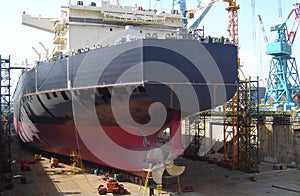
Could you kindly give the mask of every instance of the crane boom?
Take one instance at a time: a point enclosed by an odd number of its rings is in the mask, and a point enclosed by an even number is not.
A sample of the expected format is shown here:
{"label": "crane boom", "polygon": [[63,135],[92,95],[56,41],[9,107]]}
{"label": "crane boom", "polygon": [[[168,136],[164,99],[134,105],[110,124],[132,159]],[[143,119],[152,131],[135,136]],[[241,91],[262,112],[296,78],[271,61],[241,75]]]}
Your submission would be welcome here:
{"label": "crane boom", "polygon": [[286,23],[289,18],[290,18],[293,13],[295,13],[295,17],[292,28],[291,29],[287,36],[288,40],[286,41],[292,45],[294,42],[296,35],[299,25],[300,19],[300,3],[295,3],[293,6],[293,8],[289,14],[286,20]]}
{"label": "crane boom", "polygon": [[267,38],[264,26],[262,19],[260,15],[258,15],[259,20],[261,27],[262,33],[263,31],[264,41],[266,43],[268,43],[268,38]]}
{"label": "crane boom", "polygon": [[187,24],[187,30],[193,30],[197,29],[199,25],[203,19],[209,11],[215,2],[217,2],[220,0],[207,0],[202,2],[196,11],[195,14],[194,18],[191,19]]}
{"label": "crane boom", "polygon": [[229,17],[229,23],[227,31],[229,32],[229,35],[231,39],[235,44],[235,45],[239,46],[238,26],[238,11],[240,8],[238,4],[237,6],[236,0],[223,0],[223,1],[228,3],[228,7],[225,9],[228,11]]}

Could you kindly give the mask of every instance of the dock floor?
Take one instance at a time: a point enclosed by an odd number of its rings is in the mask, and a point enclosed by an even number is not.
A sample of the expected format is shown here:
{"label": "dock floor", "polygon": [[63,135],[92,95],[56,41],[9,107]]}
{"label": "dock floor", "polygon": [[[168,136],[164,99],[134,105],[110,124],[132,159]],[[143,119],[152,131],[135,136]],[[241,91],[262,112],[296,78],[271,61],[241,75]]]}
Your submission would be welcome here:
{"label": "dock floor", "polygon": [[[262,162],[260,165],[260,172],[255,174],[250,174],[237,170],[231,170],[217,166],[215,163],[209,163],[205,161],[194,161],[180,157],[176,161],[176,165],[186,165],[186,170],[180,178],[181,195],[195,196],[208,195],[300,195],[300,170],[297,168],[284,168],[281,170],[274,170],[273,164]],[[59,167],[54,168],[50,168],[49,157],[42,157],[42,160],[36,161],[30,165],[30,171],[20,171],[20,162],[23,160],[34,160],[34,153],[28,149],[20,147],[15,139],[12,146],[12,157],[15,162],[12,166],[12,171],[10,176],[13,176],[13,188],[4,190],[0,195],[9,196],[48,196],[65,195],[69,196],[86,195],[86,196],[99,195],[96,188],[101,184],[105,184],[103,176],[94,174],[91,172],[84,172],[67,164],[59,163]],[[179,195],[177,178],[165,178],[163,181],[163,190],[160,195]],[[121,182],[132,196],[143,196],[144,186],[128,182]],[[22,182],[21,176],[26,178],[26,183]],[[149,195],[148,188],[145,195]]]}

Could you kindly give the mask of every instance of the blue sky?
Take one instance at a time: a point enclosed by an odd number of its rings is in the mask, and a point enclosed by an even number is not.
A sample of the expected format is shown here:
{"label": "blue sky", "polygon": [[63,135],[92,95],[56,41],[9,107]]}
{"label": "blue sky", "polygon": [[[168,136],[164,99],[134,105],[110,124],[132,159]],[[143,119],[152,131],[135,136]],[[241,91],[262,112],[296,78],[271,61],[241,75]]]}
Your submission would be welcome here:
{"label": "blue sky", "polygon": [[[30,63],[34,62],[36,55],[32,48],[33,47],[41,51],[43,50],[39,44],[41,42],[52,51],[53,47],[51,43],[54,35],[21,25],[21,20],[23,11],[34,16],[60,18],[60,6],[68,4],[69,0],[10,0],[1,2],[0,21],[2,26],[0,33],[0,53],[4,58],[11,54],[12,64],[18,65],[24,63],[25,59]],[[261,14],[265,27],[266,33],[270,42],[275,40],[276,33],[270,32],[270,26],[284,22],[290,11],[295,0],[282,0],[282,17],[279,17],[278,8],[278,1],[270,0],[256,0],[254,15],[251,6],[251,0],[236,0],[241,8],[238,13],[239,15],[239,26],[240,54],[241,61],[243,65],[243,70],[246,76],[268,75],[270,56],[265,55],[265,44],[263,40],[260,23],[259,25],[257,14]],[[227,29],[227,12],[225,9],[228,3],[222,2],[216,2],[201,24],[205,27],[206,35],[219,36],[228,36]],[[162,0],[158,1],[152,0],[150,4],[148,0],[119,0],[122,5],[131,5],[135,3],[142,6],[147,9],[151,3],[151,8],[161,9],[168,12],[172,7],[172,0]],[[300,65],[300,37],[298,34],[293,46],[293,55]],[[193,9],[197,4],[197,0],[187,0],[187,9]],[[293,16],[289,21],[288,26],[290,30],[294,18]],[[86,0],[86,3],[91,2]]]}

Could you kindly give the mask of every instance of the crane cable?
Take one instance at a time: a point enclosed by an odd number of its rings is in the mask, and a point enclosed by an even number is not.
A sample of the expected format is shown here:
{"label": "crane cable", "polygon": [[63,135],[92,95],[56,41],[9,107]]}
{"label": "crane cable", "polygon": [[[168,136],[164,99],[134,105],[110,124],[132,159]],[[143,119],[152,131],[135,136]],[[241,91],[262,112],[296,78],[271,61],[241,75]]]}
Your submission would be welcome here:
{"label": "crane cable", "polygon": [[251,4],[252,16],[252,40],[253,46],[252,46],[254,50],[255,52],[256,50],[256,21],[255,17],[256,19],[255,6],[255,0],[251,0]]}
{"label": "crane cable", "polygon": [[282,17],[282,7],[281,0],[278,0],[278,13],[279,17]]}

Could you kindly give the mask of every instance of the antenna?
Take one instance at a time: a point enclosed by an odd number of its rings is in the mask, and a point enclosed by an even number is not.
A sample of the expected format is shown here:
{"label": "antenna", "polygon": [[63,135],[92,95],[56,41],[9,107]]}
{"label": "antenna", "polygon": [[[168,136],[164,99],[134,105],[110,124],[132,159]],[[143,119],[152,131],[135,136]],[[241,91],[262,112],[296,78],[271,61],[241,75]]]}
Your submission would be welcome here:
{"label": "antenna", "polygon": [[38,61],[40,61],[41,57],[41,53],[40,53],[33,47],[31,48],[34,50],[38,57]]}
{"label": "antenna", "polygon": [[45,59],[49,58],[48,57],[48,54],[49,50],[41,43],[43,42],[39,42],[39,43],[43,48],[45,51]]}

